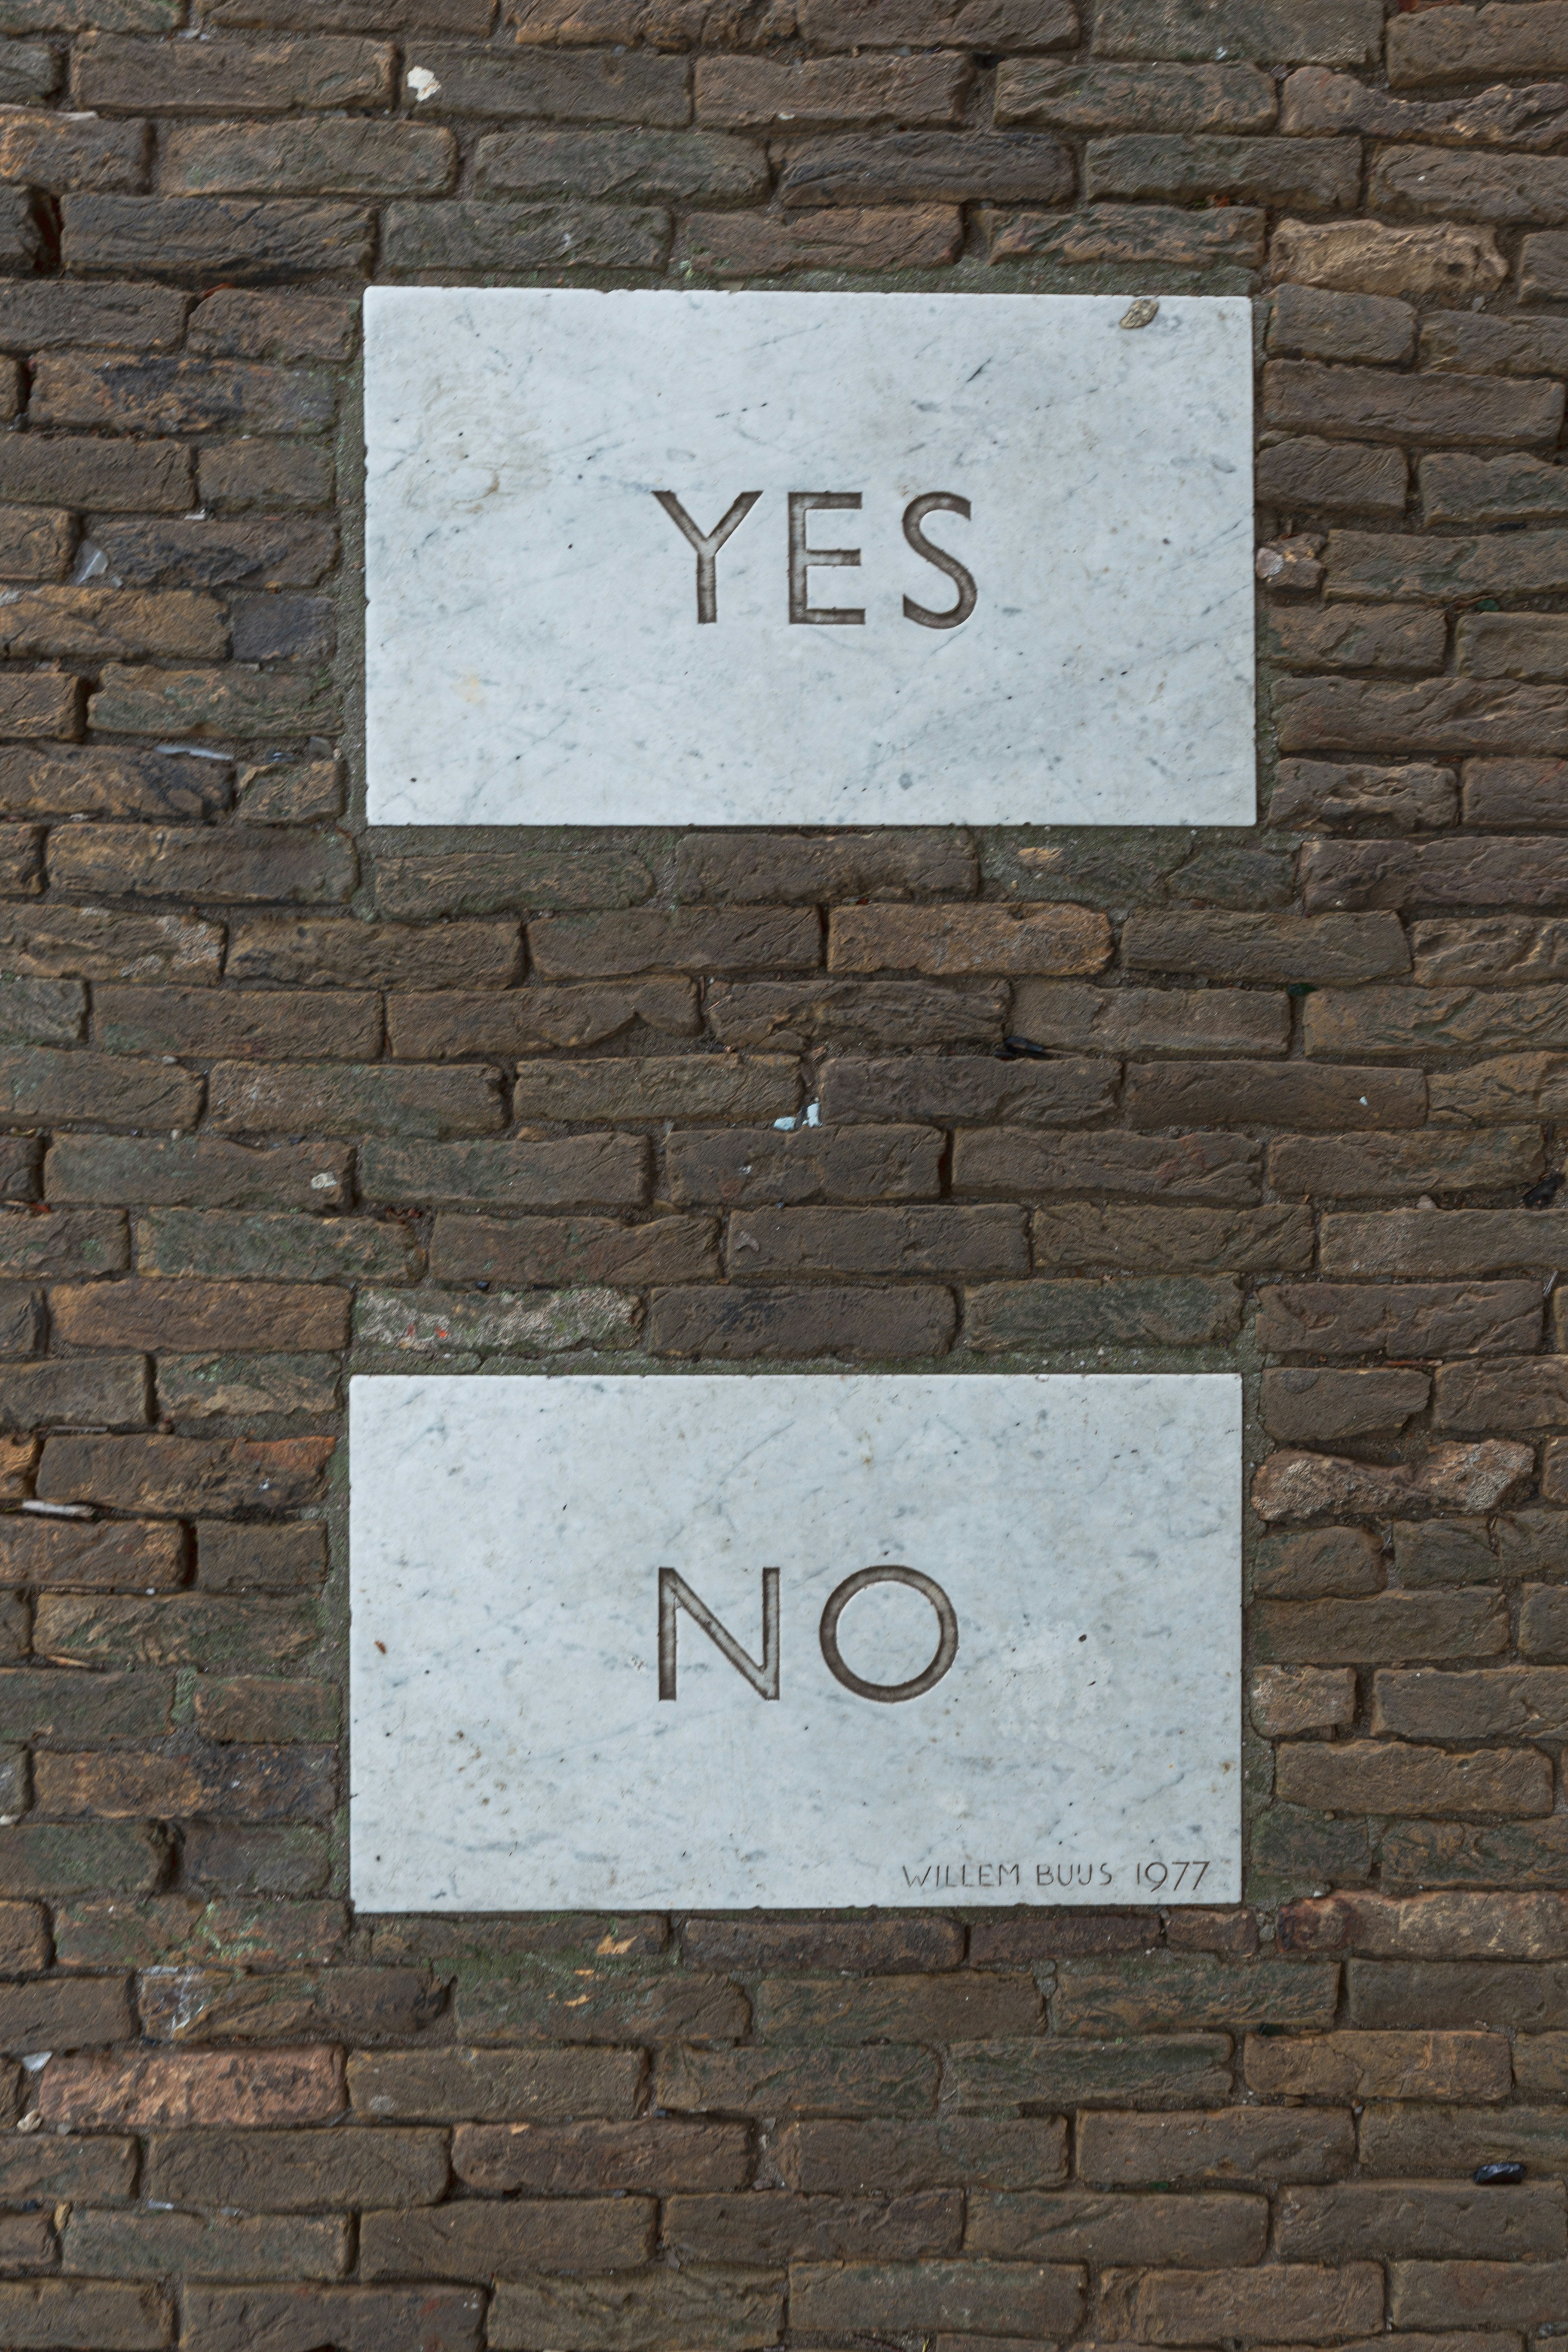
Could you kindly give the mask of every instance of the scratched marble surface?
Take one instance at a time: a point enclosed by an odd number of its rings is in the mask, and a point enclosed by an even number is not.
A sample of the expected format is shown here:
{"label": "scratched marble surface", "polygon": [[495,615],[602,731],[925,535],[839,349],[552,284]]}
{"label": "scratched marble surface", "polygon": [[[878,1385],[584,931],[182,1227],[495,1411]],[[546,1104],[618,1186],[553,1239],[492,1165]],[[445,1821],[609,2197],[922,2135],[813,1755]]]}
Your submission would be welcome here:
{"label": "scratched marble surface", "polygon": [[[1123,330],[1128,297],[374,288],[365,297],[368,814],[373,824],[1249,824],[1255,821],[1250,320],[1246,299],[1163,297],[1150,324]],[[856,623],[792,619],[790,493],[859,499],[797,516],[798,551],[858,553],[858,565],[814,563],[796,576],[795,612],[860,612]],[[699,620],[698,558],[660,490],[709,538],[740,499],[757,493],[712,558],[712,621]],[[916,514],[913,530],[950,560],[945,569],[906,534],[910,504],[933,495],[968,503]]]}
{"label": "scratched marble surface", "polygon": [[[1233,1376],[900,1375],[358,1377],[351,1398],[353,1895],[361,1906],[382,1911],[1215,1902],[1239,1900],[1240,1381]],[[914,1682],[940,1660],[944,1599],[958,1643],[939,1679],[908,1699],[868,1698],[830,1671],[820,1632],[826,1604],[852,1575],[893,1565],[930,1582],[876,1581],[840,1600],[836,1657],[846,1674],[873,1686]],[[753,1669],[744,1674],[676,1595],[670,1696],[661,1696],[659,1570],[673,1570]],[[777,1644],[766,1639],[766,1570],[777,1570]]]}

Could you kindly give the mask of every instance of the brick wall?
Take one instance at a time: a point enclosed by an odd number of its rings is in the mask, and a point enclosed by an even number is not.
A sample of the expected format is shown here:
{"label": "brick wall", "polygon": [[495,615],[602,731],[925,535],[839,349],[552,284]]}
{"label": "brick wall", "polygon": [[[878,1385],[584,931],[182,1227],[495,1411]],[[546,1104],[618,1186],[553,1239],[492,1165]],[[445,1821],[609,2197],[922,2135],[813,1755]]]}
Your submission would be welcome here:
{"label": "brick wall", "polygon": [[[1081,27],[1070,0],[0,0],[0,2342],[90,2352],[730,2352],[860,2338],[942,2352],[1365,2343],[1392,2325],[1411,2352],[1511,2352],[1568,2313],[1568,1355],[1557,1126],[1568,1114],[1568,474],[1556,462],[1568,366],[1568,5],[1382,8],[1381,0],[1104,0]],[[1248,1906],[1230,1912],[942,1913],[866,1918],[355,1919],[344,1903],[342,1468],[333,1458],[345,1370],[584,1361],[1244,1370],[1252,1405]],[[540,277],[600,283],[755,282],[1258,295],[1266,824],[1243,833],[368,834],[359,823],[356,298],[366,277]]]}

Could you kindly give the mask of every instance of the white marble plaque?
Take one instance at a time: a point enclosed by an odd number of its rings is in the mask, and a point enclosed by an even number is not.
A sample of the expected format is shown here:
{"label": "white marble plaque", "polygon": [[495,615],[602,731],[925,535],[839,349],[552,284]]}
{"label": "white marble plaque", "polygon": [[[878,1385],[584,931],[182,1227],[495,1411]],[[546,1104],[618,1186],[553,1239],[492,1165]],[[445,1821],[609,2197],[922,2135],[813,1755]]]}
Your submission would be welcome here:
{"label": "white marble plaque", "polygon": [[1252,824],[1255,820],[1250,316],[1247,299],[1163,297],[1150,323],[1129,329],[1127,296],[537,290],[374,288],[366,295],[368,811],[372,824]]}
{"label": "white marble plaque", "polygon": [[1233,1376],[952,1375],[362,1377],[351,1383],[353,1897],[370,1911],[1226,1902],[1239,1899],[1240,1381]]}

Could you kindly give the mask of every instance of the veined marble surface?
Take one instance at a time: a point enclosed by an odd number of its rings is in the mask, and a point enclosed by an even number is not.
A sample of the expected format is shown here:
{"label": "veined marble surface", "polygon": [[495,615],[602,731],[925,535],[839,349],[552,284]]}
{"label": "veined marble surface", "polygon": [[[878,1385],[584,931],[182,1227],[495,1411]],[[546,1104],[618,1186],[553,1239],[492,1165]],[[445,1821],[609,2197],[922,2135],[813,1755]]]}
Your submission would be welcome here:
{"label": "veined marble surface", "polygon": [[[1241,1398],[1236,1376],[693,1375],[356,1378],[351,1385],[353,1898],[370,1911],[1229,1902],[1239,1898]],[[728,1658],[668,1580],[661,1664],[660,1570],[673,1571],[751,1665]],[[881,1700],[851,1687],[913,1682],[939,1668],[920,1696]],[[777,1644],[766,1639],[768,1571],[776,1570]],[[894,1567],[907,1579],[841,1588],[864,1570]]]}
{"label": "veined marble surface", "polygon": [[[365,293],[369,818],[374,824],[1249,824],[1255,821],[1251,321],[1245,299],[1163,297],[1149,325],[1126,330],[1127,296],[619,291],[373,288]],[[661,493],[706,537],[754,493],[712,559],[712,621],[699,620],[699,558]],[[795,514],[795,610],[862,613],[856,623],[792,618],[791,493],[860,501]],[[972,576],[973,611],[947,627],[969,593],[910,539],[910,529]],[[820,551],[859,552],[858,566],[823,564]]]}

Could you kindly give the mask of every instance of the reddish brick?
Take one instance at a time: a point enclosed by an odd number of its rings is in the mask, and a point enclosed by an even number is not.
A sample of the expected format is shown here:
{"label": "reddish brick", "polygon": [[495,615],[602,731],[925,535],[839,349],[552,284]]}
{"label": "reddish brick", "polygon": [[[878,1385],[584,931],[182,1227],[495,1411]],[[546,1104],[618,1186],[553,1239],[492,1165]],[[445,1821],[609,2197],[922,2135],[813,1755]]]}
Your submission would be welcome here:
{"label": "reddish brick", "polygon": [[344,2105],[341,2053],[323,2048],[256,2053],[216,2052],[104,2053],[97,2056],[51,2060],[41,2078],[39,2105],[47,2122],[63,2128],[255,2127],[331,2120]]}

